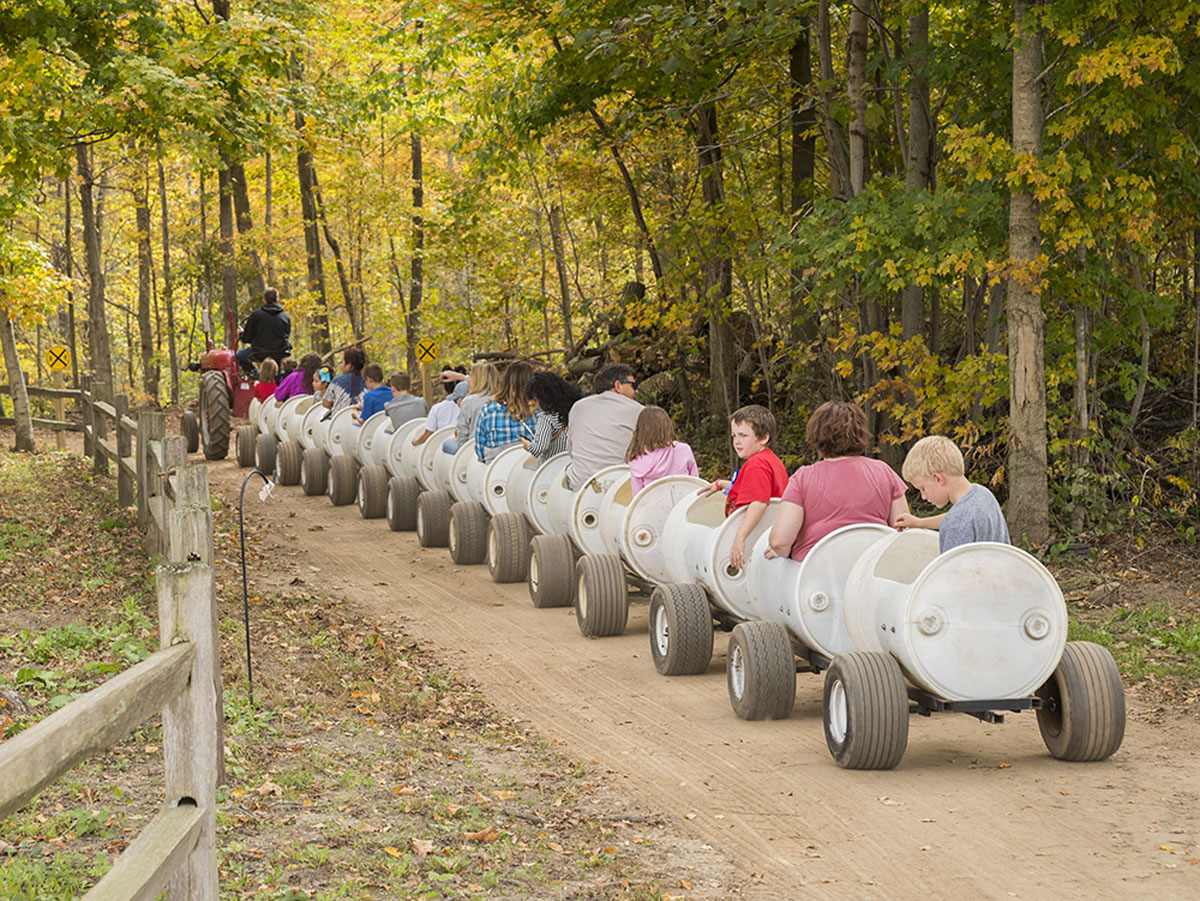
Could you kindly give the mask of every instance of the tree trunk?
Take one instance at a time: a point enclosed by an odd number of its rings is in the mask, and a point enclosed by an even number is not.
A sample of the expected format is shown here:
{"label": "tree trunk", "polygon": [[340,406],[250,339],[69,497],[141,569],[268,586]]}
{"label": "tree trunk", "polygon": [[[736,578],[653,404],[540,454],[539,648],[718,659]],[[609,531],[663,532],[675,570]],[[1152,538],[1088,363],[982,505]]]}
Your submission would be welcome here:
{"label": "tree trunk", "polygon": [[[243,163],[223,155],[221,160],[227,165],[233,198],[238,235],[243,237],[251,234],[253,230],[253,222],[248,194],[248,186]],[[263,274],[263,264],[257,249],[250,245],[246,245],[252,265],[245,281],[252,297],[261,301],[266,285]]]}
{"label": "tree trunk", "polygon": [[[811,62],[810,30],[807,16],[802,16],[798,24],[798,32],[789,55],[791,148],[790,219],[794,227],[810,208],[814,198],[815,140],[816,110],[805,98],[812,79]],[[802,267],[796,259],[791,269],[789,291],[793,340],[808,343],[815,339],[818,333],[816,316],[805,309],[804,300],[806,294]]]}
{"label": "tree trunk", "polygon": [[143,382],[143,388],[152,406],[157,408],[159,404],[159,368],[154,356],[154,338],[151,314],[151,272],[153,265],[151,246],[151,217],[148,194],[148,172],[144,164],[139,170],[133,192],[137,233],[138,277],[138,298],[137,315]]}
{"label": "tree trunk", "polygon": [[[234,231],[234,222],[231,180],[227,169],[222,168],[218,170],[219,188],[219,207],[220,253],[222,264],[222,325],[225,330],[225,346],[232,348],[237,346],[238,301],[237,278],[233,241]],[[214,323],[214,332],[219,327]]]}
{"label": "tree trunk", "polygon": [[157,163],[160,209],[161,243],[163,278],[162,300],[167,312],[167,327],[170,370],[170,396],[172,405],[177,405],[179,394],[179,368],[177,351],[173,302],[173,288],[170,258],[169,221],[165,175],[161,148],[160,144],[158,152]]}
{"label": "tree trunk", "polygon": [[314,163],[310,173],[312,183],[314,204],[319,218],[325,239],[334,257],[339,283],[355,342],[361,341],[363,337],[363,325],[355,308],[355,301],[346,267],[342,256],[340,243],[333,234],[328,221]]}
{"label": "tree trunk", "polygon": [[823,129],[828,156],[830,196],[842,199],[848,198],[850,184],[848,154],[845,137],[841,125],[833,114],[834,100],[832,86],[834,82],[831,29],[829,13],[829,0],[821,0],[818,9],[818,37],[819,73],[822,86]]}
{"label": "tree trunk", "polygon": [[[274,217],[273,204],[274,162],[269,143],[265,150],[264,197],[264,228],[266,243],[266,278],[268,283],[275,284],[275,278],[273,248],[273,233]],[[271,126],[272,114],[269,109],[266,114],[267,126]]]}
{"label": "tree trunk", "polygon": [[1200,227],[1196,227],[1192,234],[1192,258],[1191,305],[1194,317],[1193,330],[1192,397],[1192,407],[1190,427],[1195,430],[1200,424]]}
{"label": "tree trunk", "polygon": [[848,41],[847,76],[848,92],[853,118],[850,128],[849,151],[849,169],[850,195],[855,196],[863,190],[867,181],[869,128],[866,121],[867,105],[866,87],[867,41],[868,18],[862,5],[854,4],[851,11]]}
{"label": "tree trunk", "polygon": [[[1074,308],[1074,342],[1075,382],[1073,394],[1074,406],[1073,440],[1075,465],[1082,469],[1090,466],[1090,452],[1087,442],[1091,427],[1088,402],[1089,370],[1088,337],[1092,334],[1090,309],[1082,303],[1075,303]],[[1083,530],[1086,524],[1086,506],[1081,500],[1076,502],[1071,513],[1071,529],[1076,535]]]}
{"label": "tree trunk", "polygon": [[704,200],[711,218],[711,236],[702,266],[702,301],[708,312],[709,339],[710,405],[713,412],[727,419],[737,407],[738,400],[733,352],[734,336],[727,316],[732,290],[732,261],[727,252],[728,238],[724,211],[723,154],[718,139],[717,109],[714,102],[705,102],[696,112],[698,162]]}
{"label": "tree trunk", "polygon": [[572,325],[570,296],[560,218],[560,207],[556,204],[551,204],[549,211],[549,226],[560,290],[561,306],[563,321],[564,344],[568,349],[574,346]]}
{"label": "tree trunk", "polygon": [[[1009,497],[1007,515],[1012,535],[1038,547],[1048,542],[1049,534],[1044,340],[1045,326],[1037,259],[1041,251],[1040,232],[1035,199],[1029,185],[1017,184],[1010,192],[1010,276],[1008,282],[1008,343],[1010,378],[1010,428],[1008,456]],[[1032,0],[1014,0],[1015,38],[1013,54],[1013,151],[1016,156],[1040,157],[1044,124],[1041,97],[1042,40],[1036,26],[1031,20]]]}
{"label": "tree trunk", "polygon": [[32,453],[36,452],[30,403],[17,349],[13,322],[6,313],[7,299],[0,292],[0,340],[13,401],[15,428],[15,438],[14,451]]}
{"label": "tree trunk", "polygon": [[85,247],[85,259],[89,279],[88,328],[88,340],[93,379],[111,388],[113,384],[113,377],[105,301],[105,282],[101,258],[101,237],[93,198],[94,178],[88,144],[76,144],[77,167],[80,180],[80,206]]}
{"label": "tree trunk", "polygon": [[[910,194],[926,190],[930,187],[930,167],[932,127],[927,70],[928,50],[929,10],[927,4],[908,20],[909,32],[909,124],[907,149],[906,186]],[[903,289],[901,300],[901,322],[903,339],[908,340],[923,333],[925,296],[923,288],[914,282]]]}
{"label": "tree trunk", "polygon": [[72,260],[73,232],[71,210],[71,188],[69,174],[64,181],[64,198],[65,202],[64,223],[64,250],[63,271],[68,280],[66,291],[67,303],[67,326],[68,342],[71,353],[73,383],[77,388],[80,384],[79,375],[79,358],[77,342],[75,307],[72,274]]}
{"label": "tree trunk", "polygon": [[[297,107],[294,112],[294,122],[297,133],[297,162],[299,189],[307,258],[308,288],[317,305],[317,311],[314,317],[314,330],[318,354],[328,354],[333,347],[329,320],[322,252],[318,226],[318,216],[313,178],[314,163],[307,136],[305,117]],[[293,78],[299,82],[303,76],[303,67],[297,54],[292,55]]]}

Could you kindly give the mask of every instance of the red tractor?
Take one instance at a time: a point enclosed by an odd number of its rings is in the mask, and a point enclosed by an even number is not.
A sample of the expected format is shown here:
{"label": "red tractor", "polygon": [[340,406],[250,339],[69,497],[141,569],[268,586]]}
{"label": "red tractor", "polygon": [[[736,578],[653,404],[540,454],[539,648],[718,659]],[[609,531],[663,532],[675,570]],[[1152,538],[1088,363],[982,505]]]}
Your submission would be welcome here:
{"label": "red tractor", "polygon": [[[201,356],[199,363],[192,362],[188,368],[200,372],[200,381],[198,414],[186,409],[181,418],[181,431],[185,439],[188,453],[195,453],[202,445],[205,458],[211,460],[224,459],[228,453],[232,417],[247,417],[257,380],[243,371],[236,358],[234,348],[214,348],[210,315],[205,311],[202,315],[202,326],[205,334],[206,350]],[[229,334],[235,334],[232,313],[229,312]]]}

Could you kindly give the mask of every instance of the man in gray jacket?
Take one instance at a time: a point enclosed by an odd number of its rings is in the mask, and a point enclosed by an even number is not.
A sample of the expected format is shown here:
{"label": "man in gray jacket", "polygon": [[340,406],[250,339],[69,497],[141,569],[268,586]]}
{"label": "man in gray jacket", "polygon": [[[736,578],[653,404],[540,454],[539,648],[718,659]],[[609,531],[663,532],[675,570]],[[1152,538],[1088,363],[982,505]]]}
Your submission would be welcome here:
{"label": "man in gray jacket", "polygon": [[566,472],[568,486],[576,490],[598,471],[608,466],[622,464],[639,415],[643,407],[635,398],[637,384],[632,370],[628,365],[614,363],[603,366],[596,375],[594,382],[594,394],[577,401],[571,409],[566,452],[572,457]]}

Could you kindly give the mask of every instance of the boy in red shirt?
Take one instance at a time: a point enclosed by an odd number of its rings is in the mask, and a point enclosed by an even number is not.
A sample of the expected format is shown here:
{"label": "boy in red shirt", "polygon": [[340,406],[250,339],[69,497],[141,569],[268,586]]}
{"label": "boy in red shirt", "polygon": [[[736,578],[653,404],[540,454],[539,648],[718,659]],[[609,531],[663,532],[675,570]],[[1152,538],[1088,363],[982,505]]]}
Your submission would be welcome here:
{"label": "boy in red shirt", "polygon": [[725,511],[727,516],[740,507],[749,507],[735,536],[730,555],[730,564],[739,570],[744,565],[746,539],[761,520],[771,499],[780,497],[788,482],[787,472],[779,458],[768,446],[777,429],[775,417],[766,408],[759,405],[748,405],[734,412],[730,418],[731,434],[735,451],[744,462],[730,480],[720,479],[700,490],[700,494],[712,494],[719,490],[727,492]]}

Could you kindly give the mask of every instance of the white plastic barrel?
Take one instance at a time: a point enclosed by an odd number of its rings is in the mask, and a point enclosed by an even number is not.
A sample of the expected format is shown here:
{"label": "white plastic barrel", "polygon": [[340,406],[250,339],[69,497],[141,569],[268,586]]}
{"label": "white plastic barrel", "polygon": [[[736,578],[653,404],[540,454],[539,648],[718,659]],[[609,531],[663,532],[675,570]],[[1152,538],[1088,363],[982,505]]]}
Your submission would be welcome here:
{"label": "white plastic barrel", "polygon": [[847,583],[851,570],[866,551],[883,537],[896,534],[889,526],[864,523],[845,526],[825,536],[810,551],[803,561],[797,562],[788,557],[767,559],[762,555],[768,545],[768,534],[764,533],[747,553],[748,594],[758,618],[783,624],[805,646],[827,657],[856,650],[865,650],[852,642],[843,613],[849,597]]}
{"label": "white plastic barrel", "polygon": [[621,552],[620,547],[620,539],[629,505],[633,499],[632,482],[631,477],[627,476],[616,481],[609,487],[601,501],[600,508],[601,537],[605,548],[605,553],[619,556]]}
{"label": "white plastic barrel", "polygon": [[285,440],[291,440],[303,445],[303,425],[305,416],[315,403],[315,398],[311,395],[298,395],[285,401],[284,408],[281,412],[280,419],[285,431]]}
{"label": "white plastic barrel", "polygon": [[315,403],[306,413],[302,422],[303,443],[308,447],[320,449],[328,453],[328,432],[330,421],[324,417],[330,412],[320,403]]}
{"label": "white plastic barrel", "polygon": [[663,532],[667,517],[673,507],[708,483],[701,479],[691,476],[676,475],[658,479],[646,486],[634,496],[627,509],[619,541],[621,556],[634,572],[648,581],[660,584],[671,581],[667,571],[664,551]]}
{"label": "white plastic barrel", "polygon": [[424,433],[424,420],[422,420],[422,428],[415,431],[402,441],[398,442],[393,437],[392,448],[392,456],[398,460],[397,467],[397,473],[402,476],[420,478],[419,472],[421,455],[426,444],[432,440],[432,436],[421,444],[414,446],[411,440]]}
{"label": "white plastic barrel", "polygon": [[451,491],[452,468],[456,454],[447,453],[439,446],[439,453],[433,459],[432,482],[438,490]]}
{"label": "white plastic barrel", "polygon": [[413,438],[424,431],[425,417],[419,417],[404,423],[392,433],[388,440],[385,454],[384,465],[392,476],[415,476],[414,472],[404,470],[404,449],[410,446]]}
{"label": "white plastic barrel", "polygon": [[262,405],[260,410],[259,431],[265,434],[276,434],[276,430],[280,406],[273,398],[268,398],[262,402]]}
{"label": "white plastic barrel", "polygon": [[553,484],[563,483],[565,471],[570,463],[570,456],[565,453],[559,453],[548,458],[535,470],[528,487],[525,504],[525,513],[527,518],[538,533],[546,534],[552,532],[548,504]]}
{"label": "white plastic barrel", "polygon": [[248,409],[247,416],[250,423],[257,431],[261,431],[260,420],[262,409],[262,401],[255,397],[252,398]]}
{"label": "white plastic barrel", "polygon": [[359,434],[358,439],[352,449],[353,456],[362,466],[372,463],[373,446],[375,441],[384,434],[384,429],[390,426],[390,420],[385,412],[381,410],[373,414],[359,426]]}
{"label": "white plastic barrel", "polygon": [[1034,557],[1011,545],[987,542],[964,544],[939,555],[937,532],[917,529],[894,534],[877,542],[858,559],[847,582],[847,626],[858,650],[890,651],[914,684],[948,700],[1006,699],[1026,696],[1045,683],[1057,667],[1067,639],[1068,618],[1063,595],[1051,574]]}
{"label": "white plastic barrel", "polygon": [[456,501],[466,501],[471,499],[468,493],[467,479],[469,466],[475,458],[473,440],[467,440],[461,444],[450,465],[450,492]]}
{"label": "white plastic barrel", "polygon": [[[748,507],[742,507],[725,516],[725,494],[716,494],[686,497],[672,508],[664,525],[663,534],[666,568],[671,580],[680,583],[698,582],[705,587],[714,603],[727,612],[742,620],[757,618],[756,607],[750,596],[747,566],[733,568],[730,563],[730,555],[734,540],[747,512]],[[770,529],[778,510],[778,499],[768,505],[759,522],[749,534],[745,544],[747,565],[751,559],[755,542]]]}
{"label": "white plastic barrel", "polygon": [[487,466],[484,479],[484,493],[483,502],[489,513],[494,516],[509,512],[523,513],[530,480],[540,464],[540,460],[528,452],[523,446],[517,445],[501,452]]}
{"label": "white plastic barrel", "polygon": [[297,417],[297,409],[304,400],[312,400],[304,395],[296,395],[279,404],[279,410],[275,420],[274,434],[278,442],[288,441],[290,437],[289,428],[292,419]]}
{"label": "white plastic barrel", "polygon": [[346,454],[353,456],[360,432],[360,428],[353,418],[354,408],[347,406],[337,411],[330,420],[326,449],[330,456],[336,456]]}
{"label": "white plastic barrel", "polygon": [[448,426],[434,432],[419,448],[420,452],[418,466],[414,474],[423,488],[427,490],[449,490],[449,484],[437,484],[435,477],[435,467],[440,457],[451,457],[443,451],[442,446],[447,439],[455,436],[455,426]]}
{"label": "white plastic barrel", "polygon": [[486,490],[485,481],[488,464],[483,461],[479,460],[472,448],[472,453],[466,462],[466,479],[465,494],[467,500],[483,503]]}
{"label": "white plastic barrel", "polygon": [[609,553],[603,538],[601,511],[603,499],[613,485],[629,478],[629,467],[626,463],[606,467],[593,474],[575,493],[571,506],[570,536],[581,553],[595,555]]}

